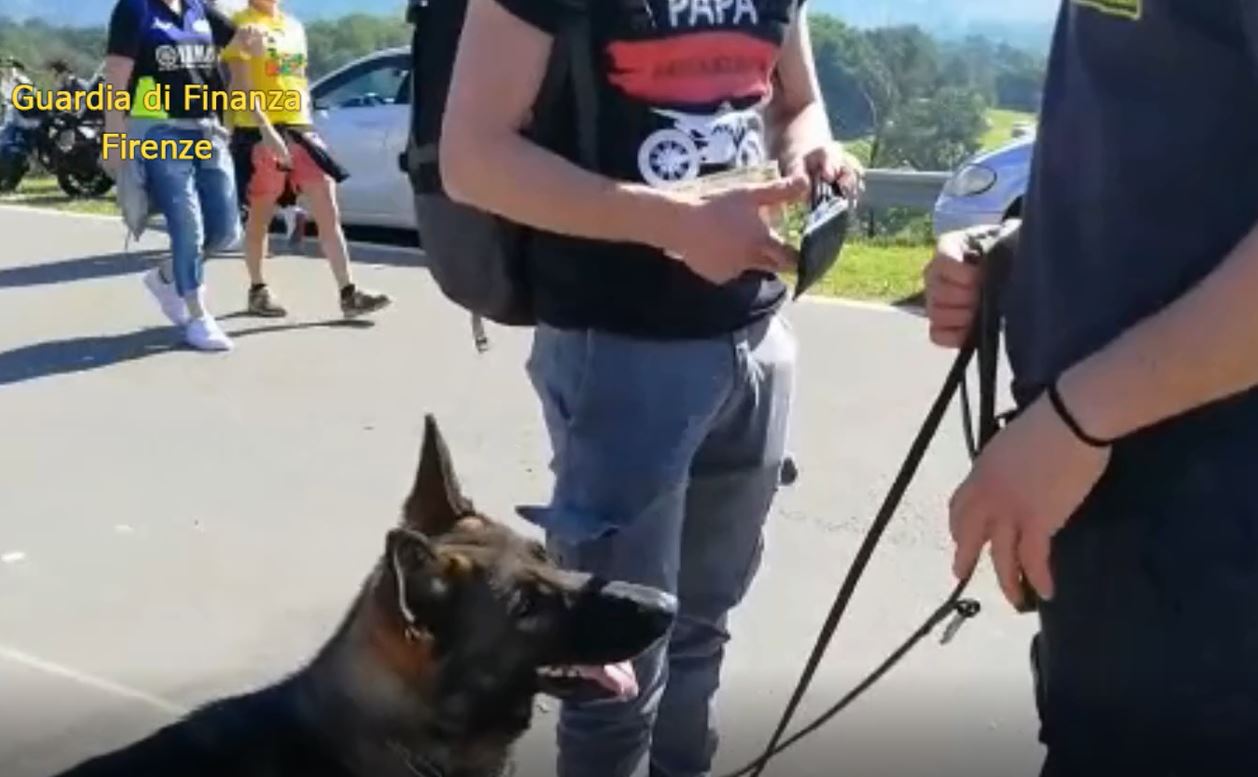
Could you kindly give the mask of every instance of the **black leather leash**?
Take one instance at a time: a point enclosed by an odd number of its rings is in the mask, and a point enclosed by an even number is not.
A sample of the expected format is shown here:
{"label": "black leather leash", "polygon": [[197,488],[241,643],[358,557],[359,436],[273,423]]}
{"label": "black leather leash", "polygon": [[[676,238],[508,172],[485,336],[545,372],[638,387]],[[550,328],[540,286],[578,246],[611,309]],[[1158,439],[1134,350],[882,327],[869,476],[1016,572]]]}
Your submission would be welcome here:
{"label": "black leather leash", "polygon": [[[972,457],[999,431],[1000,420],[995,411],[1000,337],[999,291],[1007,266],[1007,249],[1014,229],[1005,226],[969,236],[966,261],[984,264],[984,281],[979,313],[963,348],[959,351],[889,491],[875,517],[847,573],[786,708],[764,752],[752,763],[723,777],[759,777],[773,758],[813,733],[851,705],[902,660],[916,646],[946,620],[952,618],[943,635],[942,644],[950,642],[964,622],[978,615],[982,607],[977,601],[963,597],[971,578],[961,579],[943,603],[929,617],[901,646],[838,702],[787,739],[786,733],[829,647],[871,559],[937,433],[952,398],[960,396],[966,435]],[[977,438],[972,427],[965,381],[968,367],[978,357],[979,388],[979,418]]]}

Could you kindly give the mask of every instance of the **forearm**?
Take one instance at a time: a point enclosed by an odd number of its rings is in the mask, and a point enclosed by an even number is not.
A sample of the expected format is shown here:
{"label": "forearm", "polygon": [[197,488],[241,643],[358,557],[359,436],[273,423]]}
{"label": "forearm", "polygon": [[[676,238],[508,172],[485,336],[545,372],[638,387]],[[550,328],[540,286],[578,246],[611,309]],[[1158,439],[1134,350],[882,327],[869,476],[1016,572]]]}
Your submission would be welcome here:
{"label": "forearm", "polygon": [[[106,58],[103,74],[105,82],[117,95],[127,91],[132,71],[134,67],[134,61],[124,57],[110,56]],[[125,132],[126,122],[125,114],[120,110],[110,110],[105,111],[105,132],[112,134]]]}
{"label": "forearm", "polygon": [[783,111],[777,120],[779,128],[776,136],[774,153],[784,171],[794,170],[808,153],[834,142],[824,104],[819,99],[788,111]]}
{"label": "forearm", "polygon": [[618,182],[587,171],[546,150],[515,133],[477,133],[465,125],[448,137],[442,151],[441,164],[443,183],[451,197],[526,225],[561,234],[614,242],[634,242],[664,248],[681,212],[690,205],[689,201],[642,185]]}
{"label": "forearm", "polygon": [[528,140],[522,132],[530,123],[553,49],[553,38],[491,0],[473,0],[469,4],[443,121],[439,163],[444,190],[454,199],[546,231],[603,241],[640,243],[666,249],[682,231],[678,225],[694,202],[641,185],[615,181],[584,169]]}
{"label": "forearm", "polygon": [[815,66],[808,22],[802,10],[791,28],[775,73],[775,90],[768,110],[770,125],[774,131],[774,154],[784,171],[794,171],[802,165],[805,156],[832,143],[833,139]]}
{"label": "forearm", "polygon": [[1117,438],[1258,385],[1258,281],[1258,229],[1254,230],[1209,277],[1168,307],[1127,331],[1109,346],[1066,372],[1061,383],[1062,396],[1087,432],[1103,439]]}
{"label": "forearm", "polygon": [[255,91],[251,73],[248,64],[241,60],[233,59],[229,65],[230,81],[228,87],[231,93],[244,93],[249,107],[249,112],[257,126],[265,132],[274,130],[271,123],[263,108],[263,97],[260,93]]}

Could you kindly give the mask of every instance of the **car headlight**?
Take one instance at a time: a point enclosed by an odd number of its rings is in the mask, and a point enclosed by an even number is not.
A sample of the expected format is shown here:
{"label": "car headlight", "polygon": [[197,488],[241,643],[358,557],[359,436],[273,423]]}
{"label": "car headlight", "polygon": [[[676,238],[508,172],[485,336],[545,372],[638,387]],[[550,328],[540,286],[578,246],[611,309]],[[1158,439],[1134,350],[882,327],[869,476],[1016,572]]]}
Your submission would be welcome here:
{"label": "car headlight", "polygon": [[967,197],[979,195],[991,189],[997,181],[998,176],[992,169],[980,164],[970,164],[965,166],[950,179],[945,187],[945,194],[956,197]]}

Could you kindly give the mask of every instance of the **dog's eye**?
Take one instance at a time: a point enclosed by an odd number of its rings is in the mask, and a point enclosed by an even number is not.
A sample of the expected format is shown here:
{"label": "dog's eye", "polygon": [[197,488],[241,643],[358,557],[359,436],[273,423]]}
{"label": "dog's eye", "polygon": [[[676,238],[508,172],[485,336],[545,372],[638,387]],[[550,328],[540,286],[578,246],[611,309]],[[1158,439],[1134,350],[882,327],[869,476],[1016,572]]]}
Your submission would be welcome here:
{"label": "dog's eye", "polygon": [[549,553],[544,545],[538,542],[532,542],[530,545],[530,551],[536,560],[547,564],[550,560]]}

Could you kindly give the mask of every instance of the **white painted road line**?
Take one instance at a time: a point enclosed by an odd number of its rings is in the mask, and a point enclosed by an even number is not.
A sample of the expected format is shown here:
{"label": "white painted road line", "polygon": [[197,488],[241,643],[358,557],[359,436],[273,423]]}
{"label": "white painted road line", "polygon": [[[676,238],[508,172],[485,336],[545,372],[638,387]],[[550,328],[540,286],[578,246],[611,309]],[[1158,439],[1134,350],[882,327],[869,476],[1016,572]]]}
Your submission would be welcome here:
{"label": "white painted road line", "polygon": [[0,643],[0,658],[44,673],[62,678],[83,686],[122,698],[145,704],[171,716],[180,717],[187,714],[189,710],[172,702],[132,688],[127,687],[106,679],[93,676],[68,667],[44,660]]}

